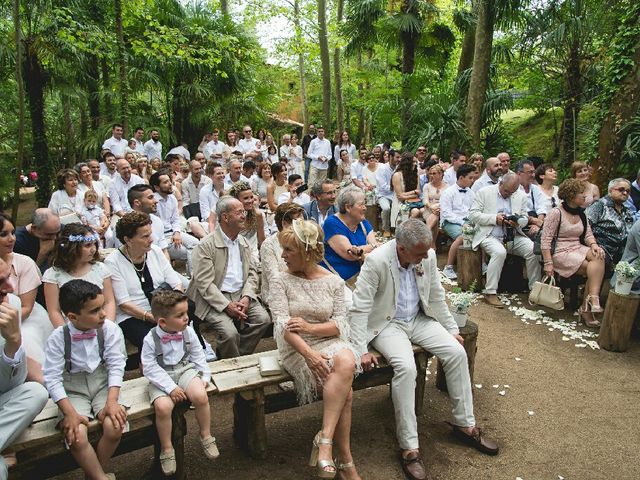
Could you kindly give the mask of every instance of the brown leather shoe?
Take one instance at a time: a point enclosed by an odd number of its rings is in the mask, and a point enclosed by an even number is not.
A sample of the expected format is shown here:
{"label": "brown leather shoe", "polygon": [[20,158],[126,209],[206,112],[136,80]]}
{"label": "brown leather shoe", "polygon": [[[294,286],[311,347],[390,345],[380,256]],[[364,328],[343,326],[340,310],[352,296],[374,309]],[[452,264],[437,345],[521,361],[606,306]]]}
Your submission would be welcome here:
{"label": "brown leather shoe", "polygon": [[412,451],[405,457],[401,454],[401,462],[402,468],[405,474],[409,479],[414,480],[427,480],[426,470],[423,462],[420,456],[419,451]]}
{"label": "brown leather shoe", "polygon": [[475,426],[471,435],[468,434],[458,426],[452,424],[453,430],[453,435],[468,445],[474,447],[479,451],[488,455],[497,455],[499,452],[499,447],[497,442],[484,436],[482,429]]}
{"label": "brown leather shoe", "polygon": [[486,303],[496,308],[503,309],[504,305],[500,300],[496,294],[485,294],[484,297]]}

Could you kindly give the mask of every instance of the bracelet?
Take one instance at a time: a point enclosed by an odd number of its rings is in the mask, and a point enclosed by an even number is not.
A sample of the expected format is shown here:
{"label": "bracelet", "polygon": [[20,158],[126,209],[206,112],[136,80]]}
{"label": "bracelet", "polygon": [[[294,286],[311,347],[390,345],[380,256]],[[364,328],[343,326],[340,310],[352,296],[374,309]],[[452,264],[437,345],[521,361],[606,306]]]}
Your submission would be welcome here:
{"label": "bracelet", "polygon": [[544,261],[544,265],[553,264],[553,261]]}
{"label": "bracelet", "polygon": [[146,319],[148,312],[146,311],[143,312],[142,321],[145,322],[146,322]]}

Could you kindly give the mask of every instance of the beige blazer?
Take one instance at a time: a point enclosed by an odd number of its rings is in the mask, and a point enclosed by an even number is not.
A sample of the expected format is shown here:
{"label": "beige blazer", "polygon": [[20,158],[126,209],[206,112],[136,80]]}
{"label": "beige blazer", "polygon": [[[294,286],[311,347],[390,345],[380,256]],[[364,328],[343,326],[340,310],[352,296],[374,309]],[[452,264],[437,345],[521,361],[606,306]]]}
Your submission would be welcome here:
{"label": "beige blazer", "polygon": [[[360,354],[367,353],[367,345],[389,325],[395,316],[397,294],[400,284],[396,248],[396,241],[392,240],[374,251],[367,256],[358,277],[353,295],[353,303],[349,311],[349,318],[352,331],[351,340]],[[442,324],[446,330],[453,334],[459,333],[458,327],[445,301],[445,292],[440,280],[440,276],[437,268],[435,251],[430,249],[428,257],[416,267],[416,280],[420,300],[420,309],[427,316],[433,318]]]}
{"label": "beige blazer", "polygon": [[[222,312],[230,302],[222,293],[219,288],[222,284],[226,273],[228,258],[228,249],[224,242],[219,225],[214,232],[206,237],[192,250],[192,278],[186,293],[194,303],[196,308],[195,313],[199,318],[204,319],[212,309],[218,312]],[[254,300],[257,296],[259,278],[256,266],[252,259],[251,249],[247,241],[243,236],[239,236],[240,253],[243,267],[243,281],[242,296],[247,296]]]}
{"label": "beige blazer", "polygon": [[[468,215],[468,219],[478,227],[472,241],[472,246],[475,250],[483,240],[490,236],[493,229],[496,225],[497,207],[497,198],[499,185],[493,185],[483,188],[476,192],[474,200]],[[519,222],[520,228],[517,233],[525,235],[520,229],[528,224],[528,201],[526,193],[522,190],[518,190],[511,195],[510,200],[511,210],[513,215],[519,215],[522,217]]]}

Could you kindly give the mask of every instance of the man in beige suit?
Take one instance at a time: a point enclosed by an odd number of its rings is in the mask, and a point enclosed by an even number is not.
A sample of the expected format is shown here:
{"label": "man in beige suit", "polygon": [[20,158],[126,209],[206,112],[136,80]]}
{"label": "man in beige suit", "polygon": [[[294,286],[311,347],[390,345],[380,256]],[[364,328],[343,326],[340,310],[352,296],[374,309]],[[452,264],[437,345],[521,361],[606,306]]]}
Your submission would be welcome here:
{"label": "man in beige suit", "polygon": [[375,359],[366,351],[369,344],[381,353],[393,368],[392,395],[395,412],[397,436],[402,452],[401,465],[410,479],[426,479],[426,472],[420,456],[415,408],[416,367],[411,343],[419,345],[438,357],[443,365],[450,397],[453,403],[454,435],[484,453],[495,455],[499,452],[497,444],[484,436],[476,426],[467,357],[457,325],[448,308],[436,263],[436,253],[428,247],[431,243],[431,232],[424,223],[415,218],[402,223],[396,230],[396,238],[370,253],[363,264],[353,295],[353,304],[349,312],[353,343],[362,357],[362,366],[365,371],[375,367]]}
{"label": "man in beige suit", "polygon": [[269,315],[257,299],[259,278],[256,266],[252,261],[250,246],[244,237],[239,234],[245,227],[246,212],[241,202],[232,197],[221,197],[216,206],[218,225],[214,232],[203,239],[194,249],[192,254],[193,266],[193,276],[187,291],[188,296],[195,302],[197,317],[212,325],[217,335],[217,348],[220,358],[229,358],[253,353],[257,344],[270,324]]}

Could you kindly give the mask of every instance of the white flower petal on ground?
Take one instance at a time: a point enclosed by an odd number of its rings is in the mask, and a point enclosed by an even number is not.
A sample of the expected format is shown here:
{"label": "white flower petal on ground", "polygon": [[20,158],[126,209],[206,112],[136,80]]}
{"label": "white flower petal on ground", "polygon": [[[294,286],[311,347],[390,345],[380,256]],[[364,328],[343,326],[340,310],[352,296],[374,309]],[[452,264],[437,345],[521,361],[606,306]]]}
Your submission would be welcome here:
{"label": "white flower petal on ground", "polygon": [[475,384],[474,386],[478,389],[481,389],[482,388],[482,384]]}
{"label": "white flower petal on ground", "polygon": [[521,358],[517,357],[515,357],[515,361],[521,361]]}
{"label": "white flower petal on ground", "polygon": [[504,390],[502,390],[497,393],[501,396],[505,396],[506,395],[506,391]]}
{"label": "white flower petal on ground", "polygon": [[497,389],[498,387],[499,389],[499,385],[493,385],[493,388]]}
{"label": "white flower petal on ground", "polygon": [[506,385],[505,383],[504,387],[507,388],[511,388],[510,385]]}
{"label": "white flower petal on ground", "polygon": [[530,410],[527,412],[529,416],[533,416],[535,412],[531,410]]}

